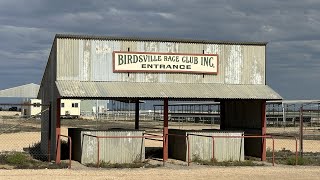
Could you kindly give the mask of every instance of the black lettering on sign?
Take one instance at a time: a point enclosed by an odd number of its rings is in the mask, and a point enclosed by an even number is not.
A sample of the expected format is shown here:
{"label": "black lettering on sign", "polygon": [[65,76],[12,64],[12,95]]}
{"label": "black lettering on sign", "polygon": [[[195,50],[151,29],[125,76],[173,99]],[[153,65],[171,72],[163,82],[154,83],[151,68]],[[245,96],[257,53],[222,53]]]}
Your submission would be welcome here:
{"label": "black lettering on sign", "polygon": [[119,53],[118,58],[118,65],[122,65],[123,63],[123,55],[120,55]]}
{"label": "black lettering on sign", "polygon": [[127,60],[128,58],[128,64],[132,64],[132,55],[128,55]]}
{"label": "black lettering on sign", "polygon": [[188,56],[183,56],[182,59],[183,64],[184,63],[193,64],[198,64],[198,57]]}
{"label": "black lettering on sign", "polygon": [[213,67],[214,68],[215,67],[214,62],[214,58],[212,57],[201,57],[201,65],[209,67]]}

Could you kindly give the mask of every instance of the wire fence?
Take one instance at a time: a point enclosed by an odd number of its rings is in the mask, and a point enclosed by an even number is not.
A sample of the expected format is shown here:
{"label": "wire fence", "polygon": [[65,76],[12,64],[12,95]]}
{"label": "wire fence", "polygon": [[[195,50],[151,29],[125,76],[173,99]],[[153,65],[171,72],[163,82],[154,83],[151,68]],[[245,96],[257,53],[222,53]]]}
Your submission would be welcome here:
{"label": "wire fence", "polygon": [[[320,166],[320,142],[319,103],[304,104],[283,106],[282,104],[268,104],[266,113],[267,123],[267,134],[274,137],[275,163],[279,163],[283,161],[294,164],[296,163],[295,157],[297,152],[300,159],[315,160]],[[9,142],[0,144],[0,151],[16,151],[29,153],[37,159],[48,160],[56,152],[44,151],[50,146],[49,131],[50,117],[49,105],[45,105],[38,103],[10,104],[1,103],[0,106],[0,138],[1,142]],[[115,109],[98,114],[92,118],[86,118],[86,115],[82,115],[78,118],[72,119],[61,119],[61,135],[68,135],[68,128],[81,128],[98,130],[115,129],[113,128],[131,129],[135,129],[135,118],[134,103],[125,107],[128,109]],[[218,105],[214,104],[205,108],[198,105],[198,107],[192,107],[189,105],[180,109],[176,106],[171,108],[169,114],[170,118],[169,127],[187,129],[200,129],[213,128],[219,128],[220,118]],[[147,132],[162,135],[163,124],[161,115],[161,109],[153,111],[142,108],[139,114],[140,124],[140,128]],[[154,141],[150,141],[146,138],[146,147],[162,147],[162,142]],[[271,139],[267,139],[267,157],[270,159],[272,152],[273,143]],[[69,148],[68,143],[62,143],[61,148],[69,152]],[[182,119],[178,121],[177,115],[183,115]],[[203,118],[212,114],[213,118]],[[68,159],[68,155],[62,157]]]}
{"label": "wire fence", "polygon": [[[42,139],[48,139],[49,135],[48,132],[41,131],[41,115],[45,119],[49,121],[49,106],[38,103],[10,104],[6,104],[2,103],[0,106],[0,141],[3,142],[0,146],[0,152],[12,151],[29,153],[33,157],[37,159],[44,160],[48,160],[49,153],[41,150],[43,145],[41,142]],[[49,144],[45,144],[46,147]]]}
{"label": "wire fence", "polygon": [[[276,138],[276,150],[279,157],[275,159],[278,159],[292,157],[296,147],[299,153],[299,157],[305,159],[305,161],[315,161],[315,165],[316,164],[320,165],[320,105],[318,102],[310,103],[303,103],[271,103],[267,105],[267,129],[268,133]],[[297,148],[295,144],[297,140]]]}

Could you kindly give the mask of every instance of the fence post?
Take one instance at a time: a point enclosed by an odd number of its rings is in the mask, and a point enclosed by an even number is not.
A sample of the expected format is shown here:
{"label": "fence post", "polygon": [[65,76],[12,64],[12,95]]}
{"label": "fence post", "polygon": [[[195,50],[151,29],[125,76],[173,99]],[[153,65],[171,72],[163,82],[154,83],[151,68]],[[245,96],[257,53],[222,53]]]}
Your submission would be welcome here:
{"label": "fence post", "polygon": [[187,150],[188,148],[187,155],[187,159],[188,157],[187,161],[188,167],[190,164],[190,147],[189,138],[189,134],[187,134]]}
{"label": "fence post", "polygon": [[97,141],[97,166],[99,169],[100,163],[100,146],[99,137],[96,137]]}
{"label": "fence post", "polygon": [[296,150],[295,155],[296,165],[298,165],[298,142],[297,137],[295,137],[296,145]]}
{"label": "fence post", "polygon": [[272,153],[272,163],[274,167],[275,161],[275,148],[274,139],[275,138],[271,137],[272,139],[272,150],[273,148]]}
{"label": "fence post", "polygon": [[212,161],[216,160],[215,159],[214,150],[215,147],[214,144],[215,140],[214,142],[214,136],[212,136]]}
{"label": "fence post", "polygon": [[303,154],[303,105],[301,105],[300,110],[300,132],[299,134],[300,138],[300,155],[302,158]]}

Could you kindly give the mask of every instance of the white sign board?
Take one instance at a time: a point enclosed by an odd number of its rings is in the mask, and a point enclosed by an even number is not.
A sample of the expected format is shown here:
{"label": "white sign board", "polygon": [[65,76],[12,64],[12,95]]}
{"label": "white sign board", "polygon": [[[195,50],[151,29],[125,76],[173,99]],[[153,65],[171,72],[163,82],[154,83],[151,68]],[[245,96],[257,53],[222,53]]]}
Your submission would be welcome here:
{"label": "white sign board", "polygon": [[213,74],[218,74],[218,55],[214,54],[191,54],[169,53],[161,53],[139,52],[135,52],[113,51],[113,71],[116,72],[161,72],[190,73]]}

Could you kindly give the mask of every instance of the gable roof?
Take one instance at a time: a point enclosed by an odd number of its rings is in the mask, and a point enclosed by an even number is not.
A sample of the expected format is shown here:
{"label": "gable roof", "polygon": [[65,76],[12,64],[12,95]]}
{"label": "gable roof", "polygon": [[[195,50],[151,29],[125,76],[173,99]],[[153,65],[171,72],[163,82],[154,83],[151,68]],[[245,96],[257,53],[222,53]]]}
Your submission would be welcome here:
{"label": "gable roof", "polygon": [[13,97],[30,98],[36,98],[40,87],[41,86],[33,83],[29,83],[31,84],[27,84],[19,86],[6,89],[2,90],[0,90],[0,97]]}

